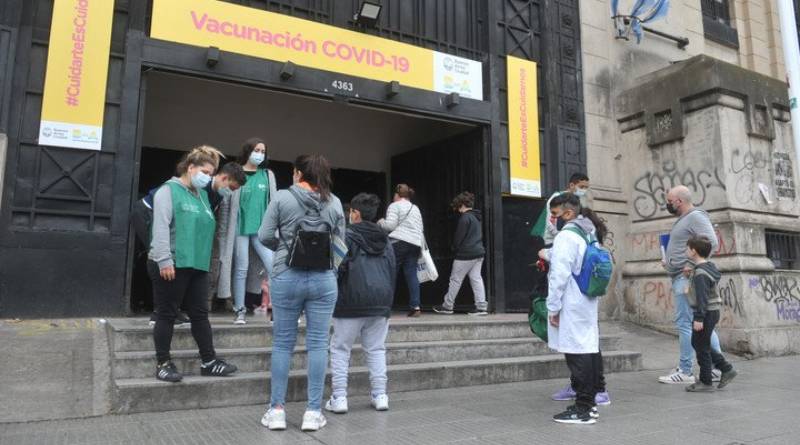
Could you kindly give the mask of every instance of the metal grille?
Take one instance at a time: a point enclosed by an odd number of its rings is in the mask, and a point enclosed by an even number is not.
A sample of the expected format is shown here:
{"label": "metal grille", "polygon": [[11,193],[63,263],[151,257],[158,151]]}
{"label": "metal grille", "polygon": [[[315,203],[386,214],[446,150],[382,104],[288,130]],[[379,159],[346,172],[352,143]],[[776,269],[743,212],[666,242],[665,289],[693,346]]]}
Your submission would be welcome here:
{"label": "metal grille", "polygon": [[765,236],[767,256],[771,259],[777,269],[788,270],[800,270],[800,233],[796,232],[788,232],[769,230],[765,230]]}

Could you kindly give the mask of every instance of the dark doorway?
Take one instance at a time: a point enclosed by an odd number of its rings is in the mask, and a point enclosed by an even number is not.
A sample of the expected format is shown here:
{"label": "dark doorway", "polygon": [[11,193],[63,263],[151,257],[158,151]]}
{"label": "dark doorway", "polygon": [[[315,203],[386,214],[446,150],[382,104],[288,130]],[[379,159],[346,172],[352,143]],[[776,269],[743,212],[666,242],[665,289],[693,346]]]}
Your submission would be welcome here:
{"label": "dark doorway", "polygon": [[530,296],[536,284],[545,278],[542,273],[534,266],[538,259],[538,252],[544,245],[542,238],[529,235],[541,212],[544,211],[545,201],[520,198],[504,197],[503,202],[503,225],[504,229],[503,240],[504,268],[506,277],[515,277],[505,281],[506,311],[511,312],[527,312],[530,306]]}
{"label": "dark doorway", "polygon": [[[416,190],[415,201],[422,213],[426,239],[439,273],[438,281],[421,285],[421,302],[424,310],[440,303],[447,292],[454,254],[451,247],[458,216],[450,207],[451,199],[464,190],[476,194],[476,208],[480,209],[485,197],[483,185],[486,180],[486,172],[483,160],[483,128],[477,128],[467,133],[442,140],[399,155],[392,158],[392,184],[406,183]],[[464,281],[456,300],[456,310],[464,311],[475,307],[470,282]],[[396,308],[408,308],[408,294],[403,282],[398,288],[395,304]],[[486,225],[484,220],[484,243],[486,246]],[[484,262],[484,280],[487,275]],[[487,295],[491,306],[491,295]],[[490,287],[486,281],[487,293]]]}

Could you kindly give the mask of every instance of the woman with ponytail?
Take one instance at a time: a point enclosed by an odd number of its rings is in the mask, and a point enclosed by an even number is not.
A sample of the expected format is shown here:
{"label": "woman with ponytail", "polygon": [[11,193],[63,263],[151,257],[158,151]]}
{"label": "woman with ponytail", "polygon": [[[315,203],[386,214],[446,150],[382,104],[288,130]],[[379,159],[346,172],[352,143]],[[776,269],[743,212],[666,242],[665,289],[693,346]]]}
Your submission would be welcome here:
{"label": "woman with ponytail", "polygon": [[252,293],[261,293],[262,270],[267,274],[263,278],[268,279],[272,272],[273,252],[258,241],[257,233],[271,201],[277,193],[276,181],[273,172],[267,168],[267,150],[264,141],[258,138],[251,138],[244,142],[238,162],[242,167],[247,178],[246,183],[238,190],[233,192],[230,199],[224,201],[220,209],[220,275],[217,288],[217,298],[227,299],[233,294],[234,302],[233,306],[235,313],[234,324],[246,324],[245,294],[248,289]]}
{"label": "woman with ponytail", "polygon": [[152,282],[156,317],[153,333],[157,360],[156,379],[171,382],[182,381],[182,375],[171,360],[170,351],[174,322],[181,304],[185,304],[191,323],[191,332],[198,346],[201,359],[200,374],[204,376],[226,376],[236,371],[237,367],[216,357],[208,314],[209,272],[216,224],[205,189],[217,168],[221,153],[212,147],[203,146],[192,149],[177,165],[177,174],[157,190],[153,202],[153,222],[148,267]]}

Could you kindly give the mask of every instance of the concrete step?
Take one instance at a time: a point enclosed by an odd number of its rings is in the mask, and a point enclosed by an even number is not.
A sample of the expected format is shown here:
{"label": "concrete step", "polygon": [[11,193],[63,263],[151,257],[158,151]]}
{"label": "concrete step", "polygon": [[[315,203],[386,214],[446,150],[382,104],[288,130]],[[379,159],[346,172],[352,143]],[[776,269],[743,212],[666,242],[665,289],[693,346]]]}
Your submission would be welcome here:
{"label": "concrete step", "polygon": [[[421,321],[391,320],[387,343],[412,342],[447,341],[515,338],[532,338],[527,321],[519,318],[513,320],[482,318],[477,319],[456,316],[452,317],[441,316],[436,318]],[[266,348],[272,345],[272,327],[265,321],[252,321],[245,325],[233,325],[230,318],[214,318],[212,322],[215,348],[220,349],[253,348]],[[148,326],[146,319],[111,319],[108,324],[111,341],[111,350],[116,352],[153,351],[152,328]],[[194,350],[196,346],[188,326],[175,327],[172,345],[173,350]],[[301,324],[298,336],[298,345],[304,344],[305,336],[305,328]]]}
{"label": "concrete step", "polygon": [[[405,342],[387,344],[387,364],[392,365],[486,359],[531,356],[551,353],[546,344],[537,338],[530,336],[525,338],[447,341]],[[150,351],[116,352],[114,356],[113,372],[116,379],[147,378],[154,376],[154,352]],[[217,350],[218,355],[237,365],[241,372],[256,372],[269,370],[272,348],[235,348]],[[199,374],[199,356],[196,350],[180,350],[172,352],[173,362],[184,375]],[[305,346],[298,346],[293,356],[292,369],[303,369],[307,367],[307,355]],[[601,350],[612,351],[619,348],[620,338],[616,336],[603,336],[601,340]],[[352,366],[365,364],[363,351],[359,345],[355,345],[351,361]]]}
{"label": "concrete step", "polygon": [[[180,383],[161,382],[152,377],[136,379],[117,379],[113,410],[117,413],[151,412],[255,404],[265,404],[268,398],[270,377],[268,372],[242,372],[229,377],[221,378],[190,376]],[[389,366],[388,371],[390,398],[392,393],[408,391],[523,381],[564,377],[569,374],[562,354],[547,355],[426,363],[415,363]],[[627,351],[610,351],[604,353],[605,373],[635,371],[642,368],[641,353]],[[299,401],[306,399],[306,383],[305,372],[301,370],[291,372],[287,393],[287,401]],[[362,367],[351,368],[349,382],[349,393],[355,395],[367,394],[369,390],[368,371]],[[325,396],[331,393],[327,387]]]}

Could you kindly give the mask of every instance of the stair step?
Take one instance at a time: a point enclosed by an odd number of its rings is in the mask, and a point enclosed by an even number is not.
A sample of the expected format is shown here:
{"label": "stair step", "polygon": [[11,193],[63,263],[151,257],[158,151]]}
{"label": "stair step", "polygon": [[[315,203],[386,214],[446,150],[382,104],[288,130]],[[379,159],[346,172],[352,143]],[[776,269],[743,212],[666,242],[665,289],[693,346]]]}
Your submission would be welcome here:
{"label": "stair step", "polygon": [[[410,342],[386,343],[387,364],[398,365],[413,363],[422,363],[532,356],[551,353],[545,342],[531,336],[527,338]],[[151,351],[115,352],[113,372],[116,379],[141,378],[150,378],[154,373],[154,353]],[[237,365],[241,372],[256,372],[269,370],[272,348],[232,348],[216,350],[218,355]],[[196,350],[171,351],[173,362],[185,376],[199,373],[199,356]],[[298,346],[292,358],[292,369],[305,369],[307,365],[307,352],[305,346]],[[603,336],[601,340],[601,349],[608,352],[619,348],[620,338],[615,336]],[[356,365],[366,363],[361,345],[355,345],[350,363]]]}
{"label": "stair step", "polygon": [[[168,383],[159,381],[154,378],[117,379],[113,411],[119,413],[148,412],[256,404],[265,404],[268,397],[270,375],[266,372],[242,372],[229,377],[211,377],[187,376],[182,383]],[[513,382],[566,377],[568,370],[560,353],[534,356],[401,364],[388,366],[389,393],[408,391]],[[642,368],[641,353],[628,351],[603,352],[605,373],[635,371]],[[306,398],[306,385],[305,370],[290,372],[286,401],[300,401]],[[369,390],[368,370],[363,367],[355,367],[350,369],[349,390],[350,394],[366,394]]]}
{"label": "stair step", "polygon": [[[516,338],[533,338],[526,320],[481,319],[477,320],[472,318],[460,320],[442,316],[442,320],[429,320],[414,322],[391,320],[387,342],[396,343],[402,342],[445,341]],[[266,348],[272,344],[272,327],[264,321],[252,321],[245,325],[233,325],[229,319],[212,319],[215,347],[219,349],[233,349],[245,346]],[[112,350],[118,352],[153,351],[152,329],[144,319],[111,319],[109,323]],[[191,350],[196,348],[189,326],[175,327],[172,343],[172,350]],[[305,343],[305,327],[301,325],[298,334],[298,346]]]}

